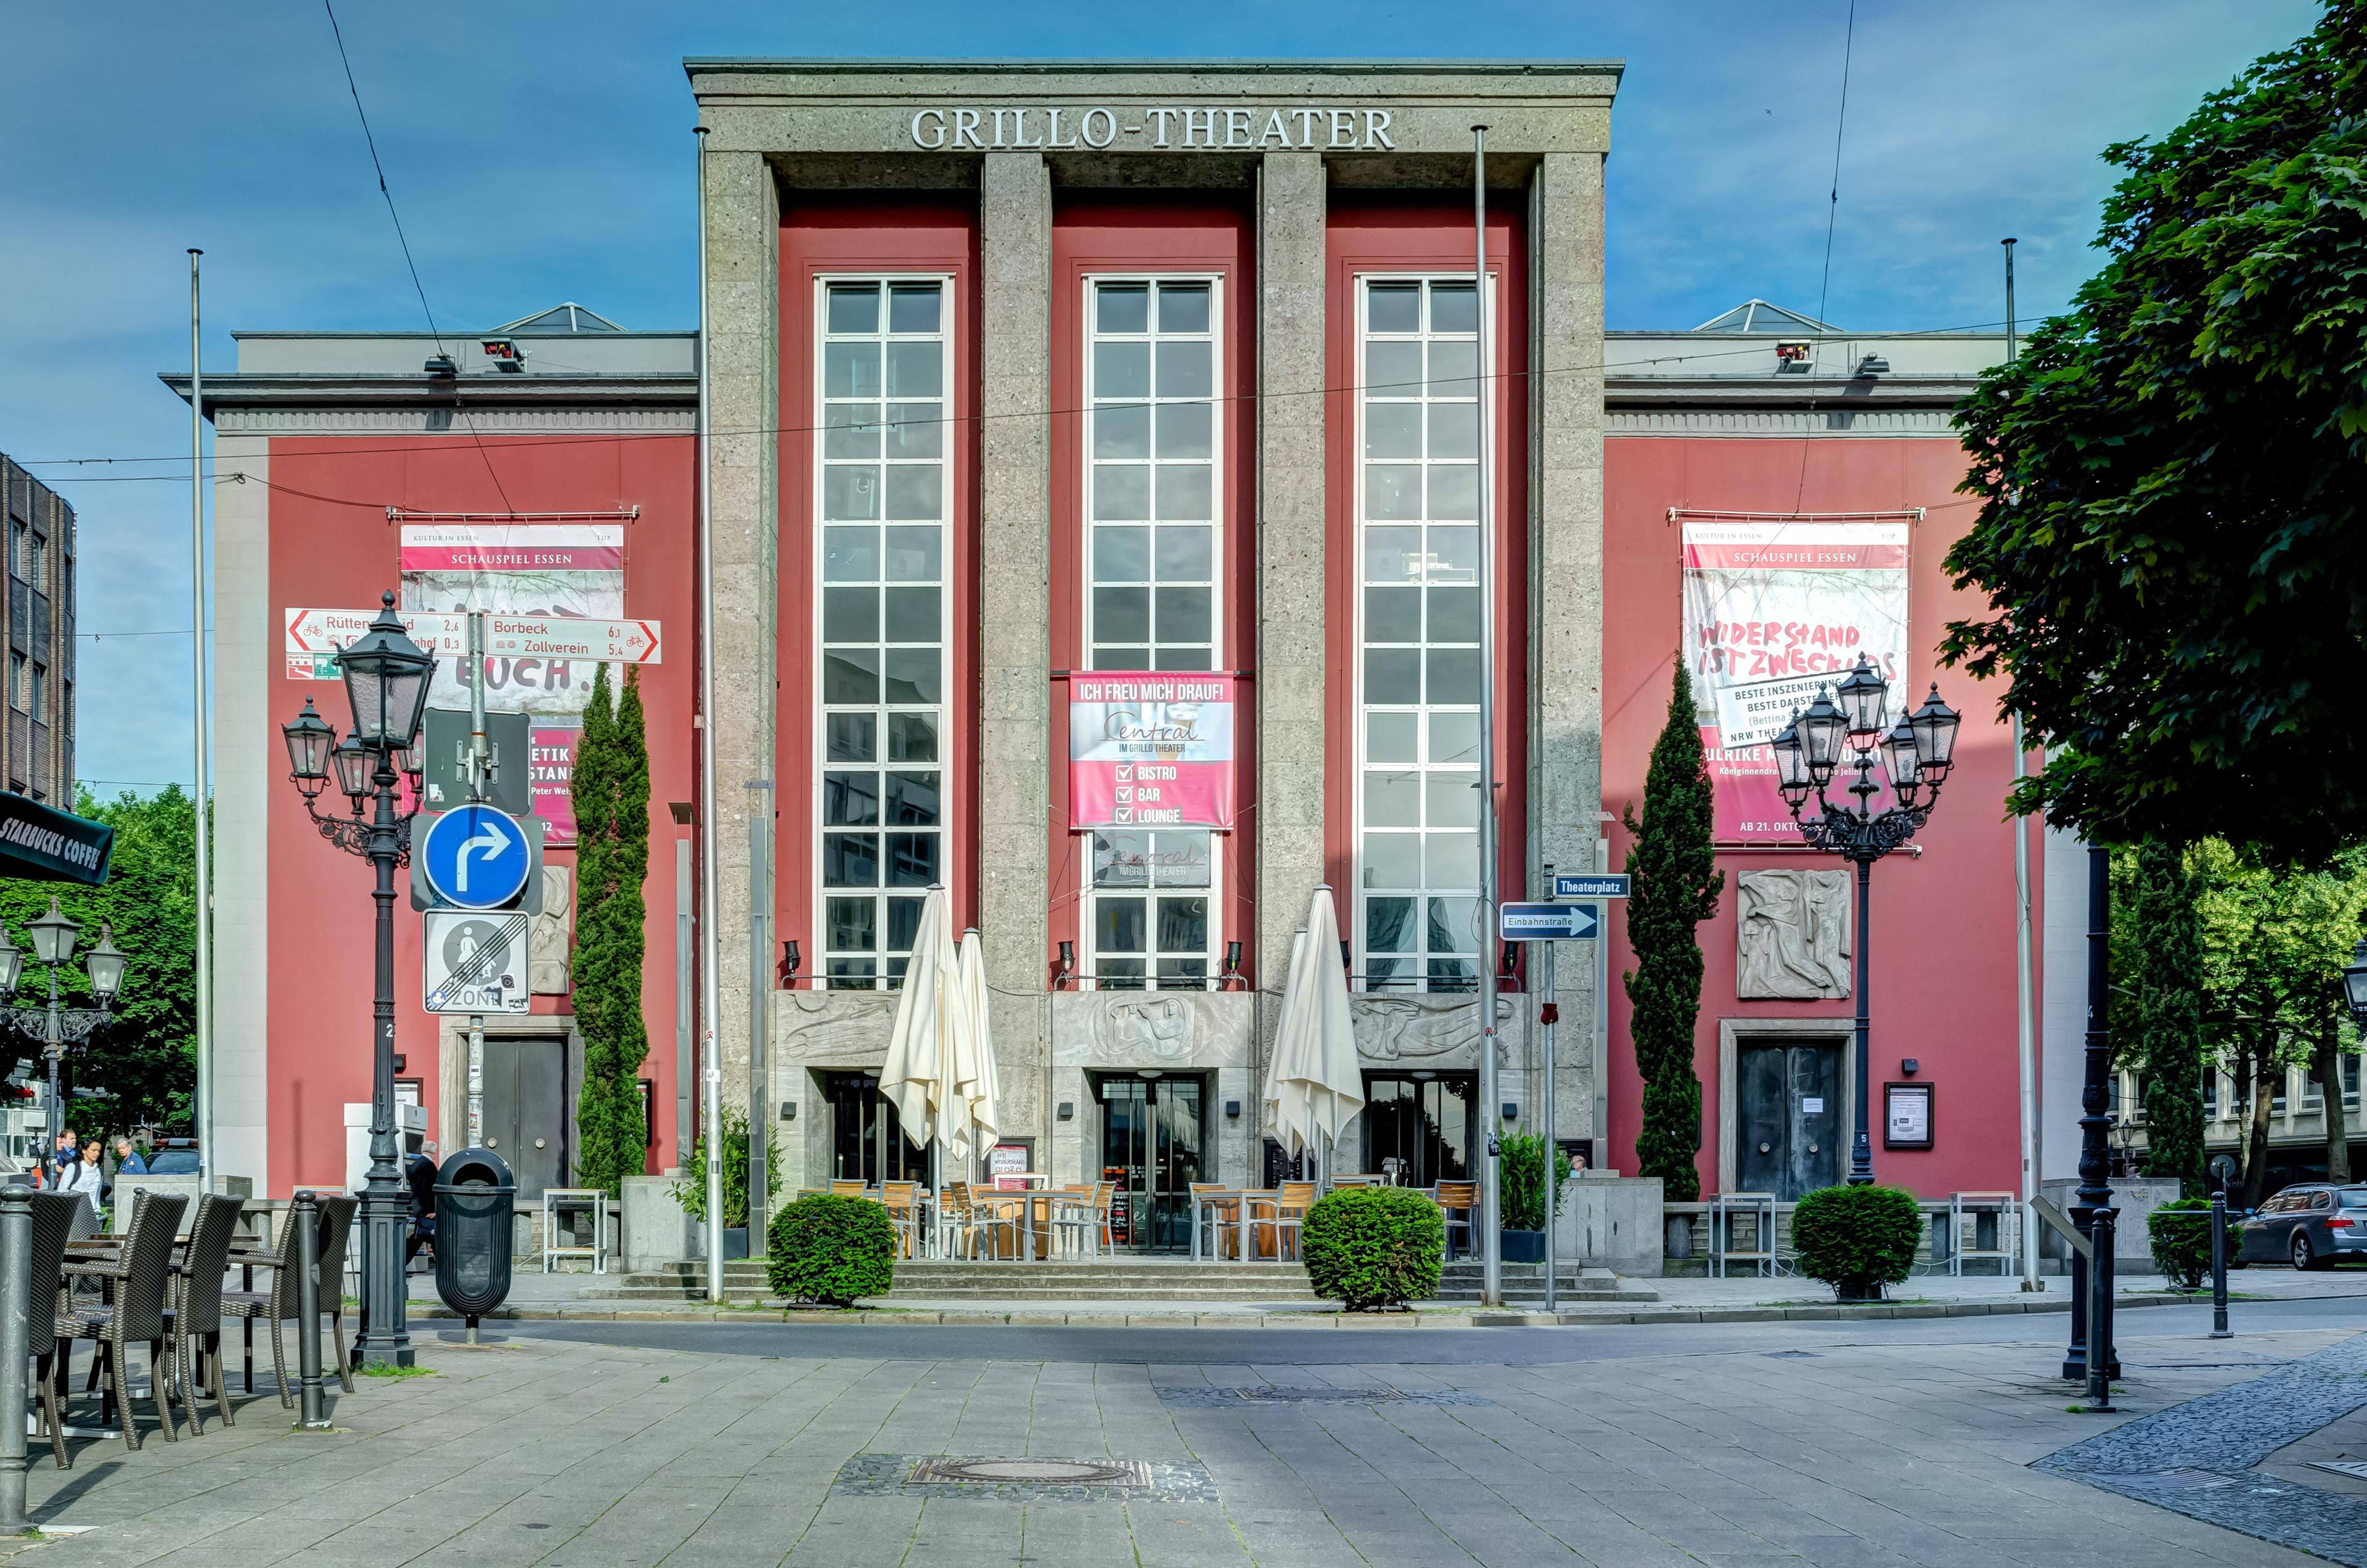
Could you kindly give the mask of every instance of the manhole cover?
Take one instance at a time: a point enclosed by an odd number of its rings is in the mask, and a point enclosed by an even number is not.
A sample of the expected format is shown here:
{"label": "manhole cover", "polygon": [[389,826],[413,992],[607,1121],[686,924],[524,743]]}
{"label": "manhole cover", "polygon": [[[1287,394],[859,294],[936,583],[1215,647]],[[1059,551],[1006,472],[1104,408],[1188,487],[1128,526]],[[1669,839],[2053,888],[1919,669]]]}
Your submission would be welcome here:
{"label": "manhole cover", "polygon": [[914,1465],[909,1478],[914,1483],[1128,1486],[1140,1487],[1150,1484],[1148,1466],[1141,1461],[1118,1460],[1069,1460],[1036,1458],[1010,1459],[923,1459]]}
{"label": "manhole cover", "polygon": [[1231,1391],[1238,1399],[1256,1403],[1365,1404],[1403,1400],[1408,1397],[1403,1392],[1392,1389],[1350,1388],[1329,1386],[1286,1386],[1254,1385],[1237,1387]]}
{"label": "manhole cover", "polygon": [[2345,1460],[2329,1461],[2311,1461],[2312,1467],[2357,1479],[2367,1480],[2367,1460]]}

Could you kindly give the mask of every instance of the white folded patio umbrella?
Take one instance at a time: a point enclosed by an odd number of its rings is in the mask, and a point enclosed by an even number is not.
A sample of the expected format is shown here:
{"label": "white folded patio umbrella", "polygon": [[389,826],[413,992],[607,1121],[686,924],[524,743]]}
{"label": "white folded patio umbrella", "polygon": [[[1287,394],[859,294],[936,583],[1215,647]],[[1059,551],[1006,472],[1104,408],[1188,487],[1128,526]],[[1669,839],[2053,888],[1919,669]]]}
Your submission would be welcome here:
{"label": "white folded patio umbrella", "polygon": [[952,933],[949,897],[942,887],[934,887],[923,900],[913,946],[903,978],[888,1051],[880,1073],[879,1091],[896,1107],[904,1136],[923,1151],[940,1132],[942,1118],[952,1096],[948,1071],[967,1051],[968,1020],[960,988],[957,949]]}
{"label": "white folded patio umbrella", "polygon": [[1329,1150],[1349,1121],[1365,1106],[1360,1065],[1353,1035],[1348,987],[1339,955],[1338,924],[1330,886],[1318,886],[1306,928],[1293,946],[1265,1096],[1266,1111],[1278,1142],[1294,1156],[1305,1149]]}
{"label": "white folded patio umbrella", "polygon": [[946,1145],[957,1160],[964,1161],[992,1147],[999,1135],[996,1102],[999,1091],[991,1037],[981,937],[974,927],[960,939],[957,966],[959,995],[967,1026],[952,1037],[957,1052],[948,1076],[953,1089],[940,1120],[947,1134]]}

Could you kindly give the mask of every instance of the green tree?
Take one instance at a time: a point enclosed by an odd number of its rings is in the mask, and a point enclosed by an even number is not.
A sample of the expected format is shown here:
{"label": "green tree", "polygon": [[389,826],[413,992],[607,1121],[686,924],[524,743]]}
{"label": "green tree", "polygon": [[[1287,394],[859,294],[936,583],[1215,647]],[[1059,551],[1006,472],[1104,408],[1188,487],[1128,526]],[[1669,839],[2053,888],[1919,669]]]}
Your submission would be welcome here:
{"label": "green tree", "polygon": [[628,668],[621,699],[614,699],[606,664],[595,676],[571,781],[578,833],[575,898],[576,941],[572,976],[577,1028],[584,1042],[584,1081],[578,1103],[578,1182],[619,1193],[623,1177],[640,1174],[646,1166],[647,1129],[637,1078],[649,1047],[641,998],[648,840],[649,759],[637,668]]}
{"label": "green tree", "polygon": [[1715,863],[1713,798],[1688,671],[1679,658],[1666,722],[1650,755],[1640,823],[1631,807],[1625,822],[1634,840],[1625,863],[1632,879],[1626,913],[1628,936],[1638,967],[1622,976],[1631,1008],[1630,1039],[1643,1086],[1637,1162],[1640,1175],[1661,1178],[1668,1201],[1693,1201],[1700,1195],[1695,1158],[1702,1143],[1701,1086],[1694,1068],[1694,1032],[1704,967],[1695,927],[1716,913],[1724,880]]}
{"label": "green tree", "polygon": [[2047,765],[2016,791],[2014,805],[2105,844],[2221,837],[2263,844],[2272,857],[2321,860],[2367,829],[2367,731],[2354,722],[2353,674],[2367,639],[2367,0],[2329,0],[2318,28],[2290,49],[2263,58],[2164,138],[2111,146],[2103,156],[2125,173],[2105,207],[2099,245],[2107,258],[2066,314],[2042,323],[2017,361],[1991,371],[1957,415],[1982,512],[1947,558],[1959,587],[1986,591],[1991,614],[1951,625],[1942,652],[1977,675],[2010,677],[2003,705],[2022,715]]}
{"label": "green tree", "polygon": [[[2268,862],[2215,840],[2197,846],[2191,863],[2200,884],[2196,902],[2203,939],[2205,1038],[2235,1078],[2243,1111],[2242,1163],[2246,1207],[2257,1206],[2266,1189],[2271,1100],[2283,1089],[2288,1068],[2311,1066],[2325,1047],[2327,1010],[2336,1004],[2341,973],[2367,904],[2367,852],[2347,852],[2324,871],[2303,871]],[[2339,1122],[2338,1074],[2328,1120],[2329,1125]]]}
{"label": "green tree", "polygon": [[2202,1076],[2204,1069],[2203,943],[2192,884],[2181,849],[2154,838],[2133,854],[2131,897],[2125,900],[2135,938],[2119,972],[2130,976],[2133,1008],[2128,1048],[2143,1081],[2147,1175],[2180,1179],[2183,1197],[2203,1196],[2204,1169]]}
{"label": "green tree", "polygon": [[[54,895],[63,914],[80,922],[75,961],[58,968],[62,1006],[93,1006],[82,957],[108,929],[129,961],[113,1021],[67,1050],[61,1076],[68,1100],[64,1122],[85,1134],[128,1133],[144,1124],[178,1136],[189,1133],[195,1082],[195,817],[192,798],[174,785],[145,800],[129,792],[103,804],[85,790],[76,802],[76,814],[108,823],[116,829],[106,886],[0,880],[0,918],[27,956],[17,1002],[29,1007],[47,1004],[47,974],[31,957],[26,922],[44,913]],[[0,1058],[21,1061],[38,1077],[46,1073],[39,1042],[12,1034],[0,1047]],[[104,1100],[86,1092],[104,1089]]]}

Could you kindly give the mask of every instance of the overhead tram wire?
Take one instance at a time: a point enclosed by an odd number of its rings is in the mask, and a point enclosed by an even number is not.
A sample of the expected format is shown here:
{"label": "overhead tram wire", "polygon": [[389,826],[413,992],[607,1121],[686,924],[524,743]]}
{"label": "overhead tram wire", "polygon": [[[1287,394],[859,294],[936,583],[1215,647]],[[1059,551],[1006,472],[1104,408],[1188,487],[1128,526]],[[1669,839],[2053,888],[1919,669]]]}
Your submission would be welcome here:
{"label": "overhead tram wire", "polygon": [[[426,297],[380,162],[331,1],[323,1],[377,177],[379,188],[389,211],[411,277],[439,355],[448,358],[444,342]],[[459,412],[504,509],[514,510],[483,442],[464,410]]]}
{"label": "overhead tram wire", "polygon": [[[1762,354],[1763,344],[1747,347],[1512,371],[1492,371],[1489,379],[1532,380],[1557,375],[1614,373],[1638,367],[1676,364]],[[682,439],[686,433],[664,431],[615,431],[597,434],[515,437],[506,443],[515,448],[612,444],[618,441]],[[1356,383],[1346,386],[1216,395],[1206,400],[1213,404],[1250,403],[1295,398],[1331,396],[1419,383]],[[20,468],[146,464],[187,465],[187,455],[150,457],[104,456],[14,459]],[[1082,407],[943,416],[934,421],[903,421],[908,423],[981,424],[991,420],[1032,419],[1082,416],[1090,411]],[[305,462],[375,455],[416,455],[421,449],[415,441],[398,446],[364,445],[357,443],[303,454]],[[57,476],[51,483],[177,482],[187,476],[177,471],[155,474]],[[717,430],[715,435],[758,437],[813,434],[822,426],[762,425]],[[1864,337],[1941,334],[1975,332],[2004,324],[2002,321],[1857,334]],[[249,475],[244,480],[338,504],[379,506],[384,503],[351,502],[334,497],[311,497],[309,492]],[[235,474],[218,476],[224,480],[238,479]]]}
{"label": "overhead tram wire", "polygon": [[[1829,201],[1828,231],[1820,279],[1818,309],[1815,319],[1821,327],[1825,322],[1838,212],[1838,187],[1846,123],[1846,107],[1853,51],[1854,0],[1851,0],[1845,28],[1844,58],[1836,129],[1836,139]],[[1812,442],[1804,436],[1794,511],[1796,514],[1804,502],[1806,472]],[[1816,395],[1811,388],[1809,403],[1812,412]]]}

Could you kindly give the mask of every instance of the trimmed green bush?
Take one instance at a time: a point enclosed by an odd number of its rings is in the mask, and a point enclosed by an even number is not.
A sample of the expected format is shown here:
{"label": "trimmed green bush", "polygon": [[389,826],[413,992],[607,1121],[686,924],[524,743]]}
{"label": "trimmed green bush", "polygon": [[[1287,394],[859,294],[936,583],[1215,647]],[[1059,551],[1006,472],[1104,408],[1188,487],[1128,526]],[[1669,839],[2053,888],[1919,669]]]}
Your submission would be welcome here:
{"label": "trimmed green bush", "polygon": [[[1518,1133],[1503,1135],[1501,1140],[1501,1160],[1500,1193],[1502,1229],[1536,1232],[1545,1229],[1543,1179],[1546,1140],[1535,1134]],[[1563,1186],[1571,1174],[1568,1153],[1556,1150],[1555,1213],[1566,1205],[1567,1195]]]}
{"label": "trimmed green bush", "polygon": [[785,1298],[842,1307],[852,1305],[858,1298],[883,1295],[890,1290],[898,1236],[883,1205],[870,1200],[828,1194],[806,1195],[776,1213],[768,1228],[767,1281],[775,1293]]}
{"label": "trimmed green bush", "polygon": [[1304,1217],[1302,1250],[1313,1288],[1322,1296],[1341,1302],[1351,1312],[1381,1310],[1435,1296],[1441,1275],[1444,1235],[1442,1213],[1425,1193],[1408,1189],[1377,1186],[1336,1190],[1317,1201]]}
{"label": "trimmed green bush", "polygon": [[2198,1289],[2211,1268],[2211,1224],[2208,1200],[2186,1197],[2160,1205],[2146,1217],[2152,1254],[2159,1272],[2181,1289]]}
{"label": "trimmed green bush", "polygon": [[1878,1185],[1841,1186],[1818,1189],[1801,1197],[1794,1215],[1792,1239],[1801,1271],[1834,1287],[1838,1300],[1880,1300],[1883,1285],[1898,1283],[1909,1277],[1924,1220],[1916,1197],[1904,1189]]}

